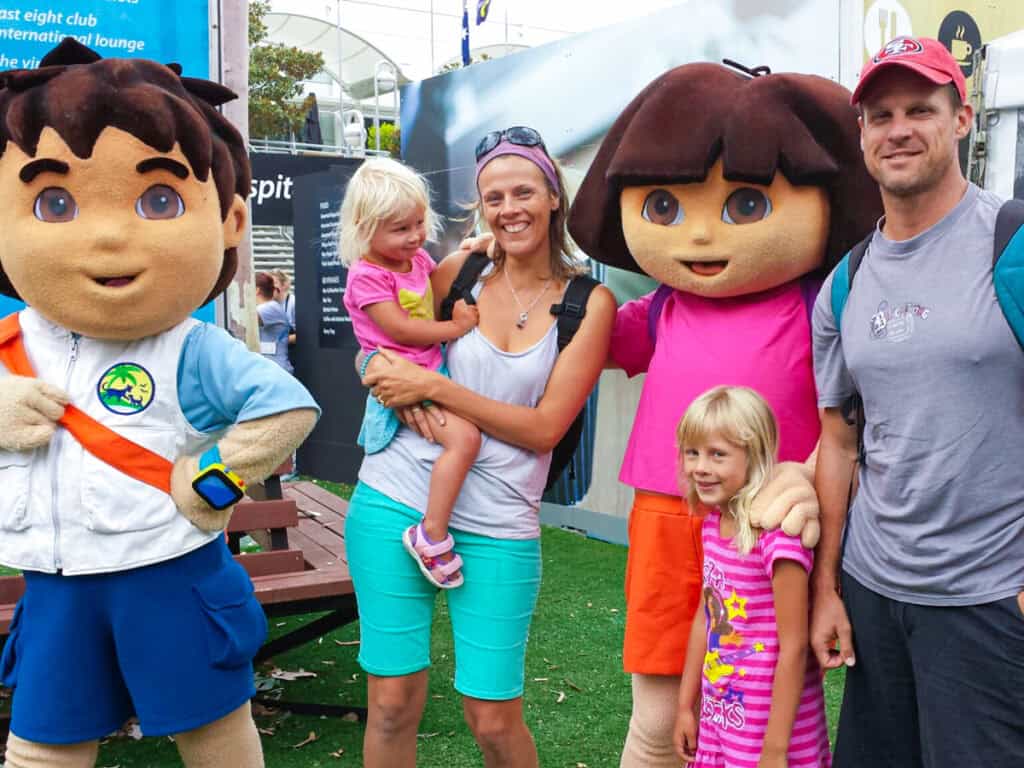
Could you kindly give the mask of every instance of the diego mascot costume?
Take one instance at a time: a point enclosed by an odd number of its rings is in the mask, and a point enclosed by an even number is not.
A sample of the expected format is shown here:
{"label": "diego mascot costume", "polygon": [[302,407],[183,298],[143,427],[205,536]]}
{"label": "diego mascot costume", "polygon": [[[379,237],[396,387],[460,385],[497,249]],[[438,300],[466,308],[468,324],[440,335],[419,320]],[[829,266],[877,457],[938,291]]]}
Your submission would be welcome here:
{"label": "diego mascot costume", "polygon": [[[610,359],[630,376],[647,373],[619,479],[636,490],[630,518],[624,665],[633,676],[633,713],[622,766],[679,766],[671,744],[679,678],[702,585],[700,520],[680,497],[675,429],[693,398],[717,385],[746,385],[763,394],[780,423],[780,460],[803,463],[813,454],[820,430],[812,368],[810,310],[822,278],[875,223],[882,210],[878,193],[862,163],[856,115],[846,89],[824,78],[694,63],[673,69],[655,80],[630,103],[608,132],[575,200],[568,225],[575,240],[593,259],[653,277],[662,284],[656,291],[619,307],[611,348]],[[799,464],[783,465],[774,483],[778,501],[762,511],[761,525],[801,535],[812,547],[819,531],[809,472]]]}
{"label": "diego mascot costume", "polygon": [[2,320],[0,334],[0,563],[24,571],[27,590],[17,606],[0,666],[3,683],[14,688],[8,768],[94,766],[98,741],[136,713],[146,736],[173,735],[186,766],[262,767],[261,748],[248,703],[254,693],[252,659],[266,635],[266,623],[246,572],[230,558],[223,531],[244,484],[261,481],[290,454],[314,426],[319,408],[296,379],[214,327],[189,316],[225,289],[236,270],[236,250],[246,225],[250,170],[240,133],[214,108],[235,96],[217,83],[182,77],[180,67],[136,59],[106,59],[69,38],[44,57],[38,69],[0,73],[0,292],[26,302],[27,308]]}

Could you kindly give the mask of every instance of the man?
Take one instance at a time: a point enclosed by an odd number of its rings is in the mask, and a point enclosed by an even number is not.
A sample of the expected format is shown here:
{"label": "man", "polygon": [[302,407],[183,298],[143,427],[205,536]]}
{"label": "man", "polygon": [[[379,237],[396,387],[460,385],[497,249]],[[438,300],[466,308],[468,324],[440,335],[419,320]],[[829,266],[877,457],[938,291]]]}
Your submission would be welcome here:
{"label": "man", "polygon": [[[813,311],[814,362],[823,426],[815,481],[822,512],[822,530],[813,579],[811,646],[824,667],[848,666],[835,755],[836,768],[1019,766],[1024,764],[1024,549],[1024,355],[996,301],[992,275],[993,234],[1000,200],[965,180],[958,163],[957,143],[968,135],[973,117],[959,65],[939,41],[904,37],[891,41],[864,67],[851,101],[859,108],[864,164],[880,186],[885,214],[872,237],[841,315],[842,339],[829,297],[839,270],[829,276]],[[846,512],[857,455],[857,430],[843,419],[840,407],[857,390],[864,402],[863,460],[855,501]]]}

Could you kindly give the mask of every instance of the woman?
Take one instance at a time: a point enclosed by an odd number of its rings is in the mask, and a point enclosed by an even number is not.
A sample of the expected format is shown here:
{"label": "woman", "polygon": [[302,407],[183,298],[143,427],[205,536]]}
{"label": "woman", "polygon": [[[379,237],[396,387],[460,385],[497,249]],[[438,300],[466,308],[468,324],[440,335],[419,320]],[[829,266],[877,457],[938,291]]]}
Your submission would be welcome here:
{"label": "woman", "polygon": [[289,373],[293,373],[293,368],[289,360],[287,347],[290,329],[290,322],[284,309],[277,299],[277,287],[271,274],[264,272],[258,272],[255,279],[257,310],[259,326],[260,353],[272,360]]}
{"label": "woman", "polygon": [[[580,330],[559,355],[555,319],[547,309],[558,301],[577,267],[566,252],[567,199],[563,179],[535,130],[519,127],[487,134],[476,149],[479,212],[494,236],[493,261],[475,290],[480,319],[477,328],[448,346],[450,379],[383,351],[370,358],[365,382],[386,406],[400,409],[403,420],[430,439],[430,420],[451,411],[476,424],[484,434],[479,456],[464,484],[449,524],[464,562],[465,585],[447,595],[456,643],[456,689],[463,695],[465,716],[489,767],[532,768],[538,765],[535,745],[523,719],[522,700],[526,638],[540,582],[539,505],[553,448],[582,407],[605,361],[616,307],[611,293],[601,286],[592,292]],[[431,614],[436,595],[399,544],[402,530],[420,519],[426,501],[431,463],[439,449],[402,429],[386,450],[365,458],[346,522],[346,547],[361,614],[360,663],[368,674],[369,715],[363,747],[366,768],[410,768],[415,765],[417,728],[426,698]],[[435,302],[444,297],[468,254],[464,250],[445,259],[438,267]]]}

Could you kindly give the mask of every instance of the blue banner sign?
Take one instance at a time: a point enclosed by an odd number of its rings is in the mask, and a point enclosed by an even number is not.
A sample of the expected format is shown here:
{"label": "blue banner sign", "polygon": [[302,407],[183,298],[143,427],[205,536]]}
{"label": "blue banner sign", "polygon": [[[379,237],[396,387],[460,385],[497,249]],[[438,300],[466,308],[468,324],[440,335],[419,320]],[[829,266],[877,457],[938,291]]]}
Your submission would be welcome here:
{"label": "blue banner sign", "polygon": [[[75,38],[104,57],[145,58],[165,63],[180,63],[185,77],[210,78],[210,43],[209,0],[10,0],[0,0],[0,70],[38,67],[43,56],[68,36]],[[22,308],[20,303],[0,296],[0,317]],[[198,311],[195,316],[208,321],[214,320],[214,310],[211,304]]]}

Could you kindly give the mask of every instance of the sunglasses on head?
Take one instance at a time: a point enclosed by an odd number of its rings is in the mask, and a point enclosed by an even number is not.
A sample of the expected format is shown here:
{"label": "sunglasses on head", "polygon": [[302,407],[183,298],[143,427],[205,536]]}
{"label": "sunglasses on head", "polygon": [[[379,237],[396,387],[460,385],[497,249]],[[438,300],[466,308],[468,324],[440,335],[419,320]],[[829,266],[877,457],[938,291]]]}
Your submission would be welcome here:
{"label": "sunglasses on head", "polygon": [[503,130],[493,131],[485,135],[476,146],[475,155],[477,161],[487,154],[495,149],[502,140],[507,141],[512,144],[528,147],[539,146],[546,152],[546,148],[540,135],[536,130],[526,126],[514,126]]}

